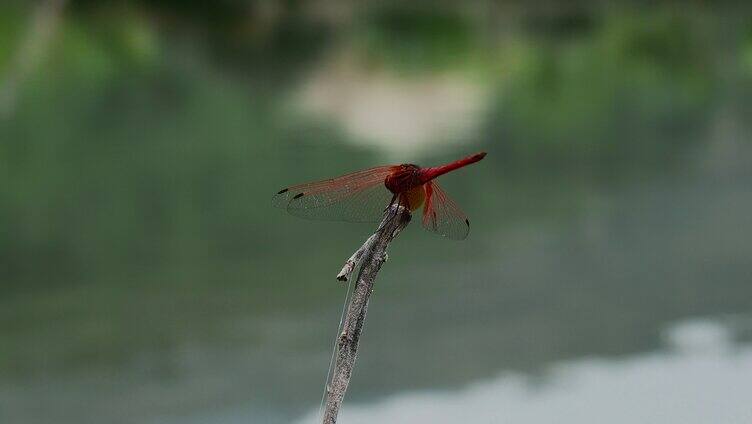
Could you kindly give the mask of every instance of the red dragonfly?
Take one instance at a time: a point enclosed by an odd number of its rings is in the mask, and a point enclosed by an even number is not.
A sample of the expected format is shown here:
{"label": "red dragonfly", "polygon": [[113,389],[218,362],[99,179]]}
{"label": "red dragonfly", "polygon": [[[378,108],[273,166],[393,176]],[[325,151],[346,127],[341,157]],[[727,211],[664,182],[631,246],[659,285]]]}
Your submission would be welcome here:
{"label": "red dragonfly", "polygon": [[397,203],[414,211],[423,206],[422,217],[422,224],[426,229],[452,239],[460,240],[466,238],[469,232],[469,221],[456,203],[452,201],[434,180],[439,176],[479,161],[485,157],[486,152],[480,152],[441,166],[424,168],[413,164],[389,165],[371,168],[322,181],[290,186],[279,191],[273,198],[273,205],[283,208],[293,215],[308,219],[355,222],[378,222],[387,208]]}

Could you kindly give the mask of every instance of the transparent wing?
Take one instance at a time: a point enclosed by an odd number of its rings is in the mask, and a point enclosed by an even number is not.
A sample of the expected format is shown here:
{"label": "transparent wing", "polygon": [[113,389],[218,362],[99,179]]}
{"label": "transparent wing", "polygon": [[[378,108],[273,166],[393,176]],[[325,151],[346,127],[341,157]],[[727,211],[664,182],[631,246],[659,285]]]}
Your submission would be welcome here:
{"label": "transparent wing", "polygon": [[316,182],[292,186],[281,190],[273,197],[272,202],[274,206],[286,209],[290,214],[307,219],[337,221],[360,222],[378,222],[382,217],[383,211],[389,204],[393,196],[391,192],[384,185],[385,178],[392,172],[394,166],[381,166],[356,172],[335,178]]}
{"label": "transparent wing", "polygon": [[466,216],[455,202],[451,200],[435,181],[431,181],[425,184],[426,197],[423,209],[422,225],[428,230],[434,232],[451,239],[462,240],[466,238],[469,232],[469,221]]}

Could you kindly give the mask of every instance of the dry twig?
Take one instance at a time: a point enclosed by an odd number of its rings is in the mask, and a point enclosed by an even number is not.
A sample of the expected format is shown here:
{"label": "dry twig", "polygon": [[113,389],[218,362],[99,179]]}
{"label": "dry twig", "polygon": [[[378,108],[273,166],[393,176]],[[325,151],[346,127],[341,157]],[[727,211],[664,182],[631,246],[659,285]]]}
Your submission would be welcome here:
{"label": "dry twig", "polygon": [[323,420],[323,424],[335,424],[353,369],[357,354],[358,345],[375,279],[382,265],[387,259],[386,250],[389,244],[410,221],[410,213],[408,209],[395,204],[388,209],[378,229],[347,261],[336,279],[343,281],[347,280],[356,267],[360,264],[360,269],[355,288],[350,300],[340,335],[337,342],[335,364],[334,371],[326,389],[326,404]]}

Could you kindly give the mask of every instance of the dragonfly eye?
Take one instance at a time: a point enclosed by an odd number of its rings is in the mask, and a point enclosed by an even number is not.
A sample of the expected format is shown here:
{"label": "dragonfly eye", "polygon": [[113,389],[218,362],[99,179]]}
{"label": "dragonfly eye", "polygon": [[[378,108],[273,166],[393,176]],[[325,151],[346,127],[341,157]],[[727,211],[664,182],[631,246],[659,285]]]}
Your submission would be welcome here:
{"label": "dragonfly eye", "polygon": [[293,198],[293,199],[297,199],[303,196],[305,194],[303,193],[298,193],[300,194],[296,194]]}
{"label": "dragonfly eye", "polygon": [[288,191],[289,189],[287,188],[285,188],[281,190],[276,194],[282,194]]}

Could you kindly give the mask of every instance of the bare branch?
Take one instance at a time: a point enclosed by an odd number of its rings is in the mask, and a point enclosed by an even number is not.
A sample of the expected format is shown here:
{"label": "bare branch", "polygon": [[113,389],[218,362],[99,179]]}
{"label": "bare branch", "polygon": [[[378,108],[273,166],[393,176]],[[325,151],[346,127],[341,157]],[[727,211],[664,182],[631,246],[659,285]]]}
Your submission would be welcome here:
{"label": "bare branch", "polygon": [[363,244],[346,262],[342,269],[337,276],[337,280],[342,281],[347,281],[357,265],[364,252],[370,249],[376,237],[377,233],[372,234]]}
{"label": "bare branch", "polygon": [[388,209],[378,229],[347,261],[337,278],[345,281],[359,264],[360,268],[355,289],[349,303],[341,334],[337,342],[337,348],[334,371],[331,380],[327,385],[326,404],[323,420],[323,424],[336,424],[337,417],[345,395],[355,363],[359,341],[366,315],[369,299],[372,292],[375,279],[387,257],[386,250],[389,244],[409,222],[411,217],[409,210],[401,206],[395,205]]}

